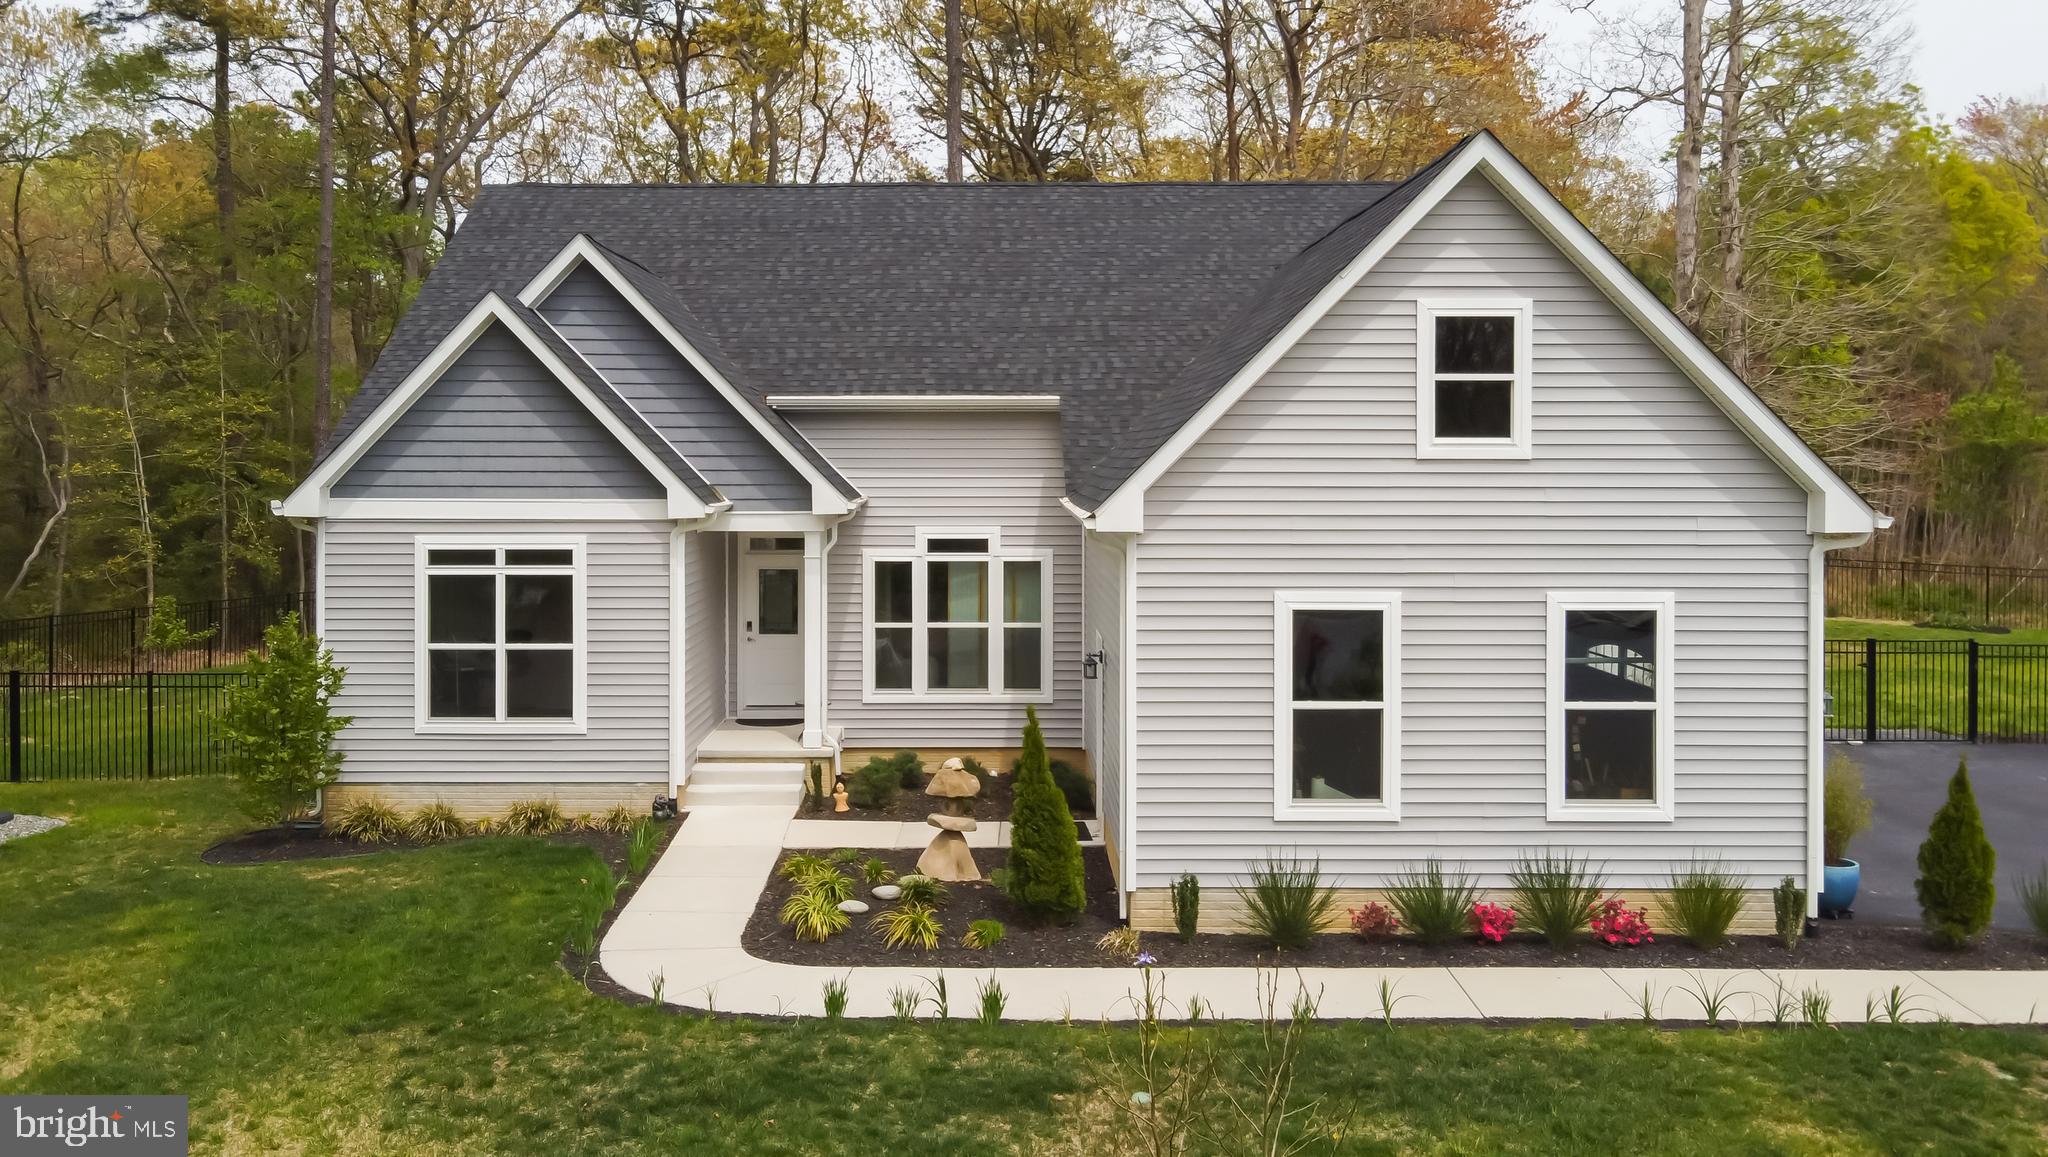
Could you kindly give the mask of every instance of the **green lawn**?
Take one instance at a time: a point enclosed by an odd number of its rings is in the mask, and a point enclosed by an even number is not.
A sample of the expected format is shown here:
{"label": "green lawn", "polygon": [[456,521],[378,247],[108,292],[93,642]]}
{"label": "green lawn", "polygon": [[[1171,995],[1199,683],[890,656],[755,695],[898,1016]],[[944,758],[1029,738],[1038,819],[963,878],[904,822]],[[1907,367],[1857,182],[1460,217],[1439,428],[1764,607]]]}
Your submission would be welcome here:
{"label": "green lawn", "polygon": [[[1979,722],[1981,734],[2002,737],[2048,734],[2048,631],[2016,631],[2000,634],[1918,627],[1902,624],[1830,619],[1826,630],[1830,640],[1979,641]],[[1926,652],[1881,652],[1878,661],[1880,729],[1928,729],[1956,737],[1968,734],[1968,658],[1961,646]],[[1834,697],[1832,725],[1855,729],[1865,725],[1868,687],[1863,656],[1830,652],[1827,684]],[[2001,648],[2006,644],[2029,645],[2023,654]]]}
{"label": "green lawn", "polygon": [[1973,637],[1986,644],[2048,644],[2048,629],[2016,630],[2000,633],[1914,626],[1907,623],[1830,618],[1826,625],[1826,636],[1831,639],[1863,639],[1872,637],[1890,640],[1965,640]]}
{"label": "green lawn", "polygon": [[[140,685],[112,684],[24,691],[22,708],[23,748],[26,778],[124,778],[143,775],[150,769],[150,747],[154,744],[156,775],[168,776],[207,771],[216,767],[217,720],[226,703],[226,684],[207,673],[158,675],[153,693]],[[153,739],[150,728],[152,706],[156,724]]]}
{"label": "green lawn", "polygon": [[[219,782],[0,786],[0,807],[73,817],[64,830],[0,847],[0,1092],[177,1092],[191,1096],[195,1152],[395,1153],[1024,1152],[1115,1153],[1136,1143],[1111,1106],[1131,1089],[1107,1065],[1135,1041],[1131,1030],[1084,1026],[785,1023],[695,1019],[592,997],[554,964],[595,856],[581,849],[507,837],[340,861],[223,869],[199,864],[197,851],[242,826],[223,804]],[[1934,1025],[1843,1030],[1656,1031],[1638,1025],[1517,1027],[1346,1024],[1314,1028],[1301,1062],[1299,1090],[1351,1113],[1341,1152],[2037,1153],[2048,1136],[2048,1035]],[[1250,1029],[1198,1029],[1252,1056]],[[1245,1151],[1243,1138],[1226,1138],[1213,1150]]]}

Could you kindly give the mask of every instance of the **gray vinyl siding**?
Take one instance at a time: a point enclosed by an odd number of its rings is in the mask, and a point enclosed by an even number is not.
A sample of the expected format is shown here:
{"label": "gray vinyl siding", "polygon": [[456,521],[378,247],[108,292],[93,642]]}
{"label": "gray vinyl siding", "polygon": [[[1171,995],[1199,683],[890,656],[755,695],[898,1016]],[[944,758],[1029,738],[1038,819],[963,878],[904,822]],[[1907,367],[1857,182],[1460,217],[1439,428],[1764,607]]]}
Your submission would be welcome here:
{"label": "gray vinyl siding", "polygon": [[539,305],[540,314],[710,482],[741,510],[810,510],[811,485],[758,431],[598,274],[584,265],[571,274]]}
{"label": "gray vinyl siding", "polygon": [[685,641],[684,674],[686,764],[694,761],[696,749],[726,715],[728,633],[726,560],[731,538],[729,534],[694,532],[684,534],[685,564]]}
{"label": "gray vinyl siding", "polygon": [[919,526],[999,526],[1004,547],[1050,552],[1052,631],[1051,698],[1037,707],[1047,743],[1058,748],[1081,746],[1081,529],[1059,502],[1064,486],[1059,421],[1055,414],[808,413],[797,416],[798,427],[870,501],[845,525],[828,560],[828,642],[829,724],[845,727],[848,747],[906,744],[939,747],[1012,747],[1020,744],[1025,709],[1016,703],[863,703],[865,550],[914,550]]}
{"label": "gray vinyl siding", "polygon": [[[344,782],[361,784],[504,783],[560,784],[613,782],[666,784],[670,772],[669,522],[535,522],[464,524],[331,519],[326,526],[325,640],[348,675],[334,709],[355,719],[340,735]],[[518,535],[577,535],[585,538],[588,687],[587,733],[580,735],[415,734],[415,537],[490,534]]]}
{"label": "gray vinyl siding", "polygon": [[[1616,886],[1653,886],[1694,854],[1721,854],[1757,888],[1805,875],[1808,669],[1806,495],[1482,178],[1473,177],[1429,215],[1148,492],[1148,530],[1139,541],[1137,887],[1161,887],[1185,869],[1219,884],[1271,849],[1297,847],[1350,886],[1371,887],[1400,865],[1436,853],[1497,883],[1520,848],[1569,848],[1603,862]],[[1272,814],[1273,593],[1278,589],[1395,589],[1403,595],[1402,817],[1398,823],[1274,821]],[[1675,823],[1548,823],[1545,814],[1546,591],[1667,590],[1676,593]],[[1534,461],[1418,461],[1414,455],[1416,298],[1490,292],[1534,299]]]}
{"label": "gray vinyl siding", "polygon": [[495,323],[482,333],[331,488],[337,497],[399,498],[632,499],[664,497],[665,489],[523,344]]}
{"label": "gray vinyl siding", "polygon": [[1110,844],[1123,856],[1123,786],[1125,726],[1123,693],[1130,679],[1124,629],[1125,553],[1119,540],[1091,532],[1085,535],[1085,616],[1084,653],[1100,649],[1104,655],[1097,686],[1087,703],[1097,713],[1091,729],[1093,744],[1088,754],[1095,781],[1099,817]]}

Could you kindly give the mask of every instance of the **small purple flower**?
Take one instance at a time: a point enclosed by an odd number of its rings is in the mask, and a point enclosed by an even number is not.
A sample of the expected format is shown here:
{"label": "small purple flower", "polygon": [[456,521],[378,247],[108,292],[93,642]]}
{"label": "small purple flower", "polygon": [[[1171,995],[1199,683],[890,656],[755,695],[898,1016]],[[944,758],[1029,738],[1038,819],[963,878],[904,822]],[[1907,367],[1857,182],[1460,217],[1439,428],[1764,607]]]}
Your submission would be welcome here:
{"label": "small purple flower", "polygon": [[1151,953],[1141,953],[1135,959],[1135,963],[1140,966],[1149,966],[1156,963],[1156,959]]}

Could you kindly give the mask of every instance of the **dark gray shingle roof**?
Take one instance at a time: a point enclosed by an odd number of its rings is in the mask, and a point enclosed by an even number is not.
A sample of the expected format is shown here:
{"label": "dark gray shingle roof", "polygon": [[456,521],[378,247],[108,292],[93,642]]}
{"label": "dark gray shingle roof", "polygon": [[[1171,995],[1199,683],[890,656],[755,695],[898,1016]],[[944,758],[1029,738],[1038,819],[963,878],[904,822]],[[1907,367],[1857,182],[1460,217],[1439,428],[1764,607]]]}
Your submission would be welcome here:
{"label": "dark gray shingle roof", "polygon": [[[618,256],[622,273],[758,407],[767,395],[934,394],[1058,394],[1070,494],[1091,509],[1169,437],[1393,218],[1436,166],[1405,183],[724,186],[514,185],[489,187],[468,216],[329,442],[339,442],[485,290],[512,296],[580,232]],[[791,439],[838,482],[844,482],[800,437]]]}

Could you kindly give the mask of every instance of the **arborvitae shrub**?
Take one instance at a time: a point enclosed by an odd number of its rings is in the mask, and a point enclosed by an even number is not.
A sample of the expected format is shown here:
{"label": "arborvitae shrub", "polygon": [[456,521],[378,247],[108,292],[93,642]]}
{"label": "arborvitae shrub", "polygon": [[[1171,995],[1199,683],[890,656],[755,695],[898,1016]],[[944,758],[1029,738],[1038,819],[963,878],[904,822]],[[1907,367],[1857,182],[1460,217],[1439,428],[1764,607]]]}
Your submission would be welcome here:
{"label": "arborvitae shrub", "polygon": [[1075,825],[1066,801],[1052,777],[1035,708],[1028,707],[1022,754],[1017,771],[1011,819],[1011,842],[1003,883],[1009,897],[1025,909],[1039,914],[1066,917],[1081,911],[1086,901],[1083,863]]}
{"label": "arborvitae shrub", "polygon": [[1918,854],[1919,877],[1915,886],[1925,926],[1936,945],[1948,948],[1963,948],[1989,925],[1994,905],[1996,854],[1985,833],[1968,775],[1965,757],[1950,781],[1948,798],[1935,815]]}

